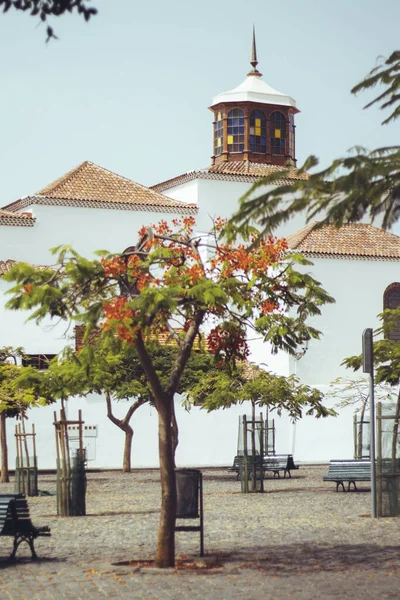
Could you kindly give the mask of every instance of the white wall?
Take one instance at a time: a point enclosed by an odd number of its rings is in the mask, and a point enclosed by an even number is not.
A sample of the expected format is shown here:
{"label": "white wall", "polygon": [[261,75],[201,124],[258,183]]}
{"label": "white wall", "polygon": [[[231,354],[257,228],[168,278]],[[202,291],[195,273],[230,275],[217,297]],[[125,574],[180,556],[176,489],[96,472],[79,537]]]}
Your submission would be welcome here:
{"label": "white wall", "polygon": [[[203,231],[210,229],[211,219],[220,216],[226,218],[230,217],[239,209],[239,200],[250,188],[251,184],[245,182],[204,179],[201,178],[172,188],[162,193],[172,198],[189,203],[196,202],[199,209],[199,215],[197,220],[199,229]],[[304,218],[301,214],[290,220],[277,231],[275,235],[284,236],[297,231],[304,227]],[[255,196],[261,195],[268,188],[265,186],[257,189]]]}
{"label": "white wall", "polygon": [[[290,367],[306,383],[323,387],[339,375],[352,375],[339,366],[344,357],[361,352],[361,333],[367,327],[375,327],[378,323],[376,316],[382,309],[382,296],[387,285],[398,279],[399,262],[328,259],[314,259],[314,267],[307,268],[337,300],[335,305],[323,307],[323,314],[313,322],[324,334],[321,341],[311,343],[305,356]],[[144,224],[156,223],[162,218],[170,220],[175,216],[167,214],[36,205],[33,211],[38,220],[34,228],[0,226],[0,260],[15,259],[41,264],[49,263],[49,247],[69,243],[81,253],[88,256],[96,249],[106,249],[117,252],[136,242],[138,229]],[[209,414],[194,408],[189,414],[177,405],[180,434],[177,461],[180,466],[231,464],[236,451],[238,415],[251,412],[249,408],[237,407]],[[286,415],[276,419],[278,453],[293,452],[297,461],[317,461],[352,456],[352,409],[346,409],[338,419],[317,420],[306,417],[293,428]],[[27,353],[57,353],[71,340],[72,331],[66,332],[64,323],[52,328],[48,322],[39,327],[32,323],[23,324],[27,315],[6,311],[0,305],[1,345],[23,345]],[[208,180],[198,180],[176,188],[174,197],[186,202],[198,201],[200,208],[200,228],[208,229],[210,223],[209,216],[229,216],[236,208],[238,199],[248,188],[248,184]],[[84,400],[74,399],[67,405],[72,417],[76,416],[78,407],[82,407],[85,423],[99,426],[96,460],[89,464],[95,467],[119,467],[122,461],[123,435],[106,417],[104,400],[94,396]],[[133,466],[149,467],[158,465],[157,422],[155,410],[144,405],[134,417]],[[54,467],[53,407],[33,409],[30,414],[38,433],[39,464],[43,467]],[[251,359],[258,363],[265,363],[269,369],[282,374],[289,374],[288,356],[284,355],[272,356],[267,345],[255,339],[251,345]],[[13,427],[9,422],[10,462],[13,462]],[[286,232],[298,229],[303,225],[297,221],[286,226]],[[122,402],[115,406],[116,413],[122,415],[127,405]],[[7,284],[0,280],[0,294],[4,294]]]}
{"label": "white wall", "polygon": [[327,384],[336,377],[352,375],[352,371],[344,368],[340,363],[348,356],[360,354],[362,349],[361,337],[364,329],[370,327],[375,328],[380,324],[377,316],[383,309],[383,295],[387,286],[400,278],[400,261],[375,261],[323,258],[313,258],[314,266],[307,269],[335,299],[337,303],[322,307],[322,315],[309,321],[323,333],[320,341],[311,341],[306,354],[297,364],[297,372],[303,381],[312,385]]}
{"label": "white wall", "polygon": [[[30,237],[21,235],[15,240],[14,251],[11,244],[8,252],[14,254],[6,257],[15,258],[38,264],[51,264],[55,261],[49,250],[60,245],[70,245],[81,254],[88,257],[96,250],[108,250],[112,252],[122,252],[126,247],[136,244],[139,230],[142,226],[157,223],[163,219],[170,223],[178,214],[136,211],[86,208],[41,205],[37,204],[29,208],[37,220]],[[4,257],[3,244],[3,230],[18,229],[14,227],[0,227],[0,247],[1,257]],[[9,236],[9,232],[5,230],[5,235]]]}

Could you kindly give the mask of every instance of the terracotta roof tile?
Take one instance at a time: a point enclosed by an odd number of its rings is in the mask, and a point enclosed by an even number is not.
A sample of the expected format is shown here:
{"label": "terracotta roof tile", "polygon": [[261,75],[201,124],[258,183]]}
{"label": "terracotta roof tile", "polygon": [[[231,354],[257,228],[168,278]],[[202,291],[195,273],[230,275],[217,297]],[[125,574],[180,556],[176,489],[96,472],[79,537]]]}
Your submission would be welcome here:
{"label": "terracotta roof tile", "polygon": [[107,208],[131,210],[143,210],[155,212],[165,212],[177,214],[196,214],[197,210],[195,206],[183,203],[169,198],[158,192],[96,165],[88,160],[40,190],[35,194],[19,200],[4,207],[13,211],[18,210],[30,203],[75,206],[84,206],[94,208]]}
{"label": "terracotta roof tile", "polygon": [[400,237],[384,230],[368,224],[356,223],[345,224],[340,229],[333,226],[325,226],[315,229],[316,222],[301,230],[287,237],[287,241],[290,249],[297,250],[305,255],[318,256],[352,257],[385,260],[400,260]]}
{"label": "terracotta roof tile", "polygon": [[34,226],[36,220],[31,214],[27,213],[16,213],[0,209],[0,225],[13,226],[25,226],[30,227]]}
{"label": "terracotta roof tile", "polygon": [[[196,171],[191,171],[171,179],[159,183],[150,188],[160,192],[195,179],[204,179],[228,181],[235,181],[252,183],[265,176],[275,173],[288,171],[286,167],[261,163],[255,163],[248,161],[238,161],[234,162],[228,161],[223,163],[219,163],[202,170]],[[299,179],[302,180],[308,179],[309,175],[294,168],[290,168],[286,176],[275,181],[277,185],[287,184]]]}
{"label": "terracotta roof tile", "polygon": [[257,163],[249,161],[226,161],[213,165],[207,169],[207,173],[216,173],[236,175],[245,175],[257,178],[280,172],[287,172],[287,175],[283,178],[286,180],[304,180],[309,178],[308,174],[300,171],[294,167],[290,168],[276,165],[261,163]]}
{"label": "terracotta roof tile", "polygon": [[9,259],[5,261],[1,261],[0,259],[0,276],[1,276],[8,272],[11,268],[16,262],[16,261]]}

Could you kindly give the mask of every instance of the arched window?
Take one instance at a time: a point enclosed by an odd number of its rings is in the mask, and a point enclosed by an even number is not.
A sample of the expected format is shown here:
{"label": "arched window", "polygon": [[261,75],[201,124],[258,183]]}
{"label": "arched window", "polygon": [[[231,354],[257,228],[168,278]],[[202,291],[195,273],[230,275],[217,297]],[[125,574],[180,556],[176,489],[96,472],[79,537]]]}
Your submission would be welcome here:
{"label": "arched window", "polygon": [[254,110],[250,115],[250,151],[257,153],[266,153],[266,120],[263,112],[259,110]]}
{"label": "arched window", "polygon": [[[389,285],[386,289],[384,293],[383,300],[383,306],[384,310],[389,309],[395,309],[400,308],[400,282],[396,282]],[[400,341],[400,319],[395,322],[391,324],[393,325],[385,334],[385,338],[395,341]]]}
{"label": "arched window", "polygon": [[215,155],[221,154],[223,149],[223,124],[222,113],[218,112],[215,116],[214,131],[214,151]]}
{"label": "arched window", "polygon": [[228,114],[228,127],[227,136],[228,152],[244,152],[244,119],[243,112],[238,109],[233,109]]}
{"label": "arched window", "polygon": [[270,130],[271,152],[273,154],[277,154],[281,155],[285,154],[286,127],[286,119],[284,115],[280,112],[275,112],[271,113],[270,120]]}
{"label": "arched window", "polygon": [[290,113],[289,116],[289,154],[292,159],[295,160],[295,132],[294,119],[294,115]]}

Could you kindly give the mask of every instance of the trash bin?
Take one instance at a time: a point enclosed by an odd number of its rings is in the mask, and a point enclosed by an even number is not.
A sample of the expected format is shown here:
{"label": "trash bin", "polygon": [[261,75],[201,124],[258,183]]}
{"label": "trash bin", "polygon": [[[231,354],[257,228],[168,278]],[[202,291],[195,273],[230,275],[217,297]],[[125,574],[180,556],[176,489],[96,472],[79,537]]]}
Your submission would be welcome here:
{"label": "trash bin", "polygon": [[199,494],[201,471],[194,469],[179,469],[175,471],[176,477],[177,503],[177,509],[176,518],[199,518]]}

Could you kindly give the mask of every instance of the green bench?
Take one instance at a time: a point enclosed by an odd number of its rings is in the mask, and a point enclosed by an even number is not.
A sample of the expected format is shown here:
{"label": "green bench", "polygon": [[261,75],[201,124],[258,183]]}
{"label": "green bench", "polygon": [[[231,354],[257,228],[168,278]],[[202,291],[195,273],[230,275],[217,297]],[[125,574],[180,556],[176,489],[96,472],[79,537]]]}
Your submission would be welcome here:
{"label": "green bench", "polygon": [[365,482],[371,481],[371,464],[370,460],[362,460],[353,459],[349,460],[330,460],[328,472],[323,478],[323,481],[332,481],[336,483],[336,491],[338,491],[340,485],[345,492],[344,482],[348,483],[347,491],[351,490],[351,484],[353,484],[355,492],[357,491],[356,482],[367,481]]}
{"label": "green bench", "polygon": [[22,542],[26,542],[31,549],[32,559],[37,559],[37,555],[34,547],[34,541],[37,537],[44,536],[51,536],[50,528],[46,526],[37,528],[33,525],[30,517],[28,504],[26,498],[23,494],[6,494],[0,496],[0,536],[9,536],[14,538],[13,549],[9,559],[14,560],[19,546]]}

